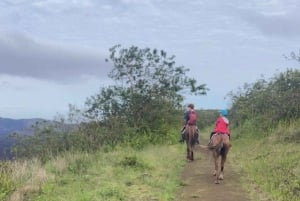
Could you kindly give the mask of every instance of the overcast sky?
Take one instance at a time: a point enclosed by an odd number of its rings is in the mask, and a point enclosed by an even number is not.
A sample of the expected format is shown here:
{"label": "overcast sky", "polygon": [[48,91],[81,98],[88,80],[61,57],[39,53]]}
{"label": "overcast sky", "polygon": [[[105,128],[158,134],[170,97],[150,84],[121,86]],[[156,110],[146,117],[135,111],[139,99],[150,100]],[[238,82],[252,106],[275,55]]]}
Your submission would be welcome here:
{"label": "overcast sky", "polygon": [[21,118],[39,117],[51,119],[57,114],[66,114],[69,103],[83,107],[86,98],[98,92],[100,87],[107,86],[110,82],[107,75],[111,67],[104,61],[108,56],[108,49],[117,43],[125,47],[133,45],[144,47],[163,49],[172,55],[176,55],[176,61],[178,65],[183,65],[190,69],[190,75],[197,79],[199,83],[205,83],[210,90],[205,97],[193,97],[186,95],[185,103],[192,102],[199,108],[225,108],[230,106],[230,101],[224,98],[229,91],[234,90],[246,83],[253,82],[262,76],[269,78],[276,73],[284,71],[288,68],[300,68],[300,64],[294,61],[286,60],[282,55],[289,55],[291,51],[300,51],[300,0],[233,0],[227,1],[217,0],[76,0],[0,0],[0,117]]}

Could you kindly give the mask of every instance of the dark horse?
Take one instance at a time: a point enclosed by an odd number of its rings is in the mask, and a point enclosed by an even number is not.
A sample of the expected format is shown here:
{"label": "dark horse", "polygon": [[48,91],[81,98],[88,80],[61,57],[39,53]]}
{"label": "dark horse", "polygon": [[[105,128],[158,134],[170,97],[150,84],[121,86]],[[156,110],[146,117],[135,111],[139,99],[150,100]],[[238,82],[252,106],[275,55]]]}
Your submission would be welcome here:
{"label": "dark horse", "polygon": [[194,125],[187,125],[186,127],[185,136],[187,147],[187,160],[190,162],[194,160],[194,154],[193,152],[196,141],[195,140],[196,126]]}
{"label": "dark horse", "polygon": [[[211,144],[208,148],[212,150],[215,166],[213,176],[216,176],[215,184],[219,184],[219,180],[223,180],[224,178],[224,166],[226,159],[228,153],[231,145],[230,144],[229,136],[226,134],[221,133],[217,133],[213,135]],[[221,168],[219,168],[220,160],[219,160],[221,157]]]}

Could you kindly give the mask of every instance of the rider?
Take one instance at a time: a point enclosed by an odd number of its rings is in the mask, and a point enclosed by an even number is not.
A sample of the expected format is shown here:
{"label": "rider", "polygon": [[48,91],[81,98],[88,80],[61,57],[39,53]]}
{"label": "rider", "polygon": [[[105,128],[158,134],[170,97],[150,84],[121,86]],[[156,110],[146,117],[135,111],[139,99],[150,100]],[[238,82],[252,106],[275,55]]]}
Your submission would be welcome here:
{"label": "rider", "polygon": [[[183,143],[185,139],[186,124],[187,126],[189,123],[190,118],[190,114],[191,112],[195,112],[194,107],[194,105],[193,104],[189,104],[188,107],[187,111],[185,111],[184,116],[184,125],[181,131],[181,138],[179,142]],[[197,144],[199,144],[199,140],[198,127],[196,125],[196,121],[195,124],[196,128],[195,139]]]}
{"label": "rider", "polygon": [[225,109],[219,111],[220,114],[216,121],[214,131],[213,129],[213,133],[212,131],[210,135],[210,140],[208,144],[210,145],[212,136],[216,133],[218,133],[227,134],[229,137],[230,140],[230,132],[228,126],[229,128],[229,121],[227,117],[228,115],[228,111]]}

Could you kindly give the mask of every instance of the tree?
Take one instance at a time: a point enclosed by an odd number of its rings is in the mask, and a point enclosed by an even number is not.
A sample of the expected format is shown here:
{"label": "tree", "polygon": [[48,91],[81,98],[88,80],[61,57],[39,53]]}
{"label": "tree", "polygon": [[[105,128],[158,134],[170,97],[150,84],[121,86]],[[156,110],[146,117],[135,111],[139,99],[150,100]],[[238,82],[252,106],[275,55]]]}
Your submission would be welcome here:
{"label": "tree", "polygon": [[90,119],[101,123],[108,122],[117,121],[131,128],[134,128],[136,132],[143,133],[158,133],[164,125],[171,125],[174,121],[174,115],[181,108],[181,104],[184,98],[182,93],[188,91],[192,94],[197,95],[205,95],[207,90],[206,85],[202,84],[198,85],[196,80],[185,75],[190,70],[182,66],[176,66],[175,61],[175,56],[168,56],[166,52],[161,50],[146,48],[141,48],[134,46],[127,48],[122,48],[120,44],[110,48],[110,56],[107,62],[112,62],[113,68],[109,75],[110,78],[115,81],[116,85],[101,89],[100,93],[93,96],[87,99],[86,104],[87,109],[85,115]]}
{"label": "tree", "polygon": [[257,128],[266,129],[269,125],[283,121],[288,122],[295,119],[300,118],[300,71],[295,69],[287,69],[287,70],[274,76],[268,81],[261,79],[252,84],[246,84],[239,92],[230,94],[233,103],[231,108],[232,122],[237,125],[243,124],[246,121],[251,120],[253,124],[255,122]]}

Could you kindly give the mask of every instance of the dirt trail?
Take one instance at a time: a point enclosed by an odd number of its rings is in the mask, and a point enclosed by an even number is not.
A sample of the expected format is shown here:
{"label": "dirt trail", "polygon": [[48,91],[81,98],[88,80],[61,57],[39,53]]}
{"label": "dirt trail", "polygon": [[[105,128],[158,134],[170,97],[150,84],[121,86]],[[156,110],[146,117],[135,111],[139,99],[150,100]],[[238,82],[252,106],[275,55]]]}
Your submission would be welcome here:
{"label": "dirt trail", "polygon": [[194,152],[195,158],[195,162],[187,163],[183,171],[181,176],[182,188],[178,191],[177,196],[177,201],[250,201],[250,200],[246,192],[242,188],[239,179],[241,175],[233,171],[230,165],[230,157],[225,164],[224,173],[224,180],[219,184],[214,184],[215,177],[212,176],[213,166],[213,160],[211,155],[211,151],[205,149],[203,145],[197,145]]}

